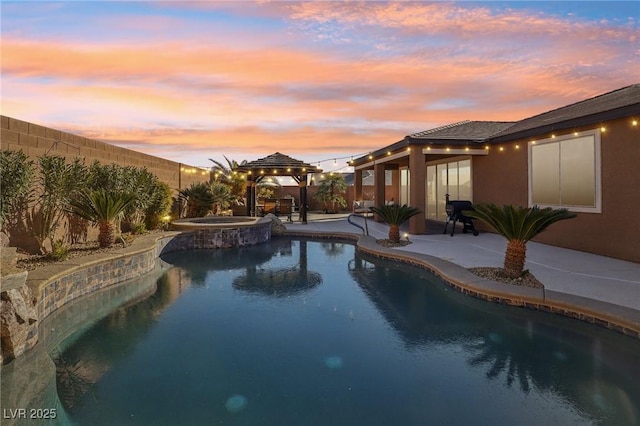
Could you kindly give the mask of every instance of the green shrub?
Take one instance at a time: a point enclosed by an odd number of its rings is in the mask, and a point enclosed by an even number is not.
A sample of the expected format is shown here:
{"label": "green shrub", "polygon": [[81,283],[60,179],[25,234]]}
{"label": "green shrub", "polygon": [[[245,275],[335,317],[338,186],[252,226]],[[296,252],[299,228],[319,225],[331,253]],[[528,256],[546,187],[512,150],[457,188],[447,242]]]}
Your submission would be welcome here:
{"label": "green shrub", "polygon": [[51,252],[47,255],[49,258],[57,261],[61,261],[67,259],[69,254],[69,248],[63,239],[58,239],[52,242],[52,248]]}
{"label": "green shrub", "polygon": [[8,216],[14,212],[23,201],[25,201],[28,195],[34,172],[33,164],[22,151],[7,151],[0,151],[0,226],[3,225]]}

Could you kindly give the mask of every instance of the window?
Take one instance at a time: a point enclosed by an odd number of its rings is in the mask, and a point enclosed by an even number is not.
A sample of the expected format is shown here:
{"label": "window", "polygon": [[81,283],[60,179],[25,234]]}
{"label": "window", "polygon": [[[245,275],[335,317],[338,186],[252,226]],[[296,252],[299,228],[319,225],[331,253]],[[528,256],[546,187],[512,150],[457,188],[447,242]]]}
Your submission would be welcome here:
{"label": "window", "polygon": [[529,143],[529,205],[538,205],[542,207],[566,208],[573,211],[597,213],[601,212],[600,181],[600,135],[599,130]]}
{"label": "window", "polygon": [[446,220],[446,194],[449,194],[451,200],[472,200],[471,185],[471,159],[463,159],[465,160],[453,161],[427,165],[426,204],[426,218],[436,220]]}
{"label": "window", "polygon": [[408,168],[404,167],[400,169],[400,197],[399,201],[400,205],[406,204],[410,204],[409,192],[410,184],[410,172]]}

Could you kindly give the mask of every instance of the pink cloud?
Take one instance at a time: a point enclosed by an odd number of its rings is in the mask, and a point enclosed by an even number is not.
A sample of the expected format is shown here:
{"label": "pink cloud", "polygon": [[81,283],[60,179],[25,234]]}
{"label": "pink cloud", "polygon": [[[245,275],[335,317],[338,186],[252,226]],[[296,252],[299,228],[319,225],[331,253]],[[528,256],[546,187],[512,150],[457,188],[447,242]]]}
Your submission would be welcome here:
{"label": "pink cloud", "polygon": [[[152,36],[139,39],[90,41],[27,38],[13,34],[2,37],[3,114],[52,126],[61,125],[83,134],[156,152],[193,151],[197,158],[219,151],[260,156],[276,151],[311,153],[361,153],[395,142],[407,134],[464,119],[513,121],[629,84],[637,71],[637,29],[633,26],[600,25],[514,11],[495,12],[485,7],[458,6],[446,3],[315,3],[274,3],[246,5],[223,3],[230,12],[288,18],[288,34],[232,36],[201,41],[197,26],[173,17],[149,18],[139,30],[130,16],[110,21],[110,28]],[[195,3],[189,7],[222,7],[220,3]],[[327,37],[313,44],[307,35]],[[167,41],[166,27],[174,29]]]}

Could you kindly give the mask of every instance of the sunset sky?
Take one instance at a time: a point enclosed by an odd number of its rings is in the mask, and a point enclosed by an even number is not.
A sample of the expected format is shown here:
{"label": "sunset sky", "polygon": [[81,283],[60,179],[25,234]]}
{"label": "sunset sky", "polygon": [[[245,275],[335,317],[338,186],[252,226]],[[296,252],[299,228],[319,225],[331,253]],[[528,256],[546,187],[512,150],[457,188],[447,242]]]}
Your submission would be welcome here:
{"label": "sunset sky", "polygon": [[359,155],[402,139],[405,135],[462,120],[518,120],[640,81],[640,5],[634,1],[496,2],[293,2],[283,1],[187,2],[1,1],[1,114],[97,139],[142,152],[198,166],[210,167],[209,159],[255,160],[278,151],[296,158],[321,165],[324,170],[340,169],[351,155]]}

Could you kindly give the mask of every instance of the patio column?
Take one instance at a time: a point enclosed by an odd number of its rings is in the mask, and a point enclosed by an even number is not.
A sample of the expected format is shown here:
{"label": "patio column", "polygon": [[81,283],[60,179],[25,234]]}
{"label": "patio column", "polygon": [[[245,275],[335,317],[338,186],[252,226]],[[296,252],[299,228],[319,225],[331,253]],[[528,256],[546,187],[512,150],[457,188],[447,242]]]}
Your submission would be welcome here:
{"label": "patio column", "polygon": [[[380,164],[374,164],[374,194],[375,206],[377,207],[381,206],[385,204],[385,184],[386,186],[385,177],[385,164],[384,163]],[[374,215],[374,220],[377,222],[381,222],[382,220],[378,215]]]}
{"label": "patio column", "polygon": [[426,169],[426,163],[425,156],[419,148],[414,146],[409,155],[409,198],[411,206],[420,209],[420,213],[409,219],[409,232],[412,234],[424,234],[426,230],[425,199]]}
{"label": "patio column", "polygon": [[362,194],[362,169],[359,169],[354,171],[354,201],[363,199]]}

